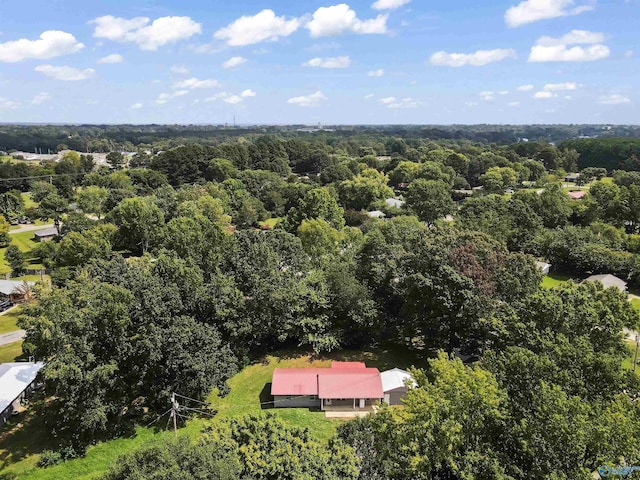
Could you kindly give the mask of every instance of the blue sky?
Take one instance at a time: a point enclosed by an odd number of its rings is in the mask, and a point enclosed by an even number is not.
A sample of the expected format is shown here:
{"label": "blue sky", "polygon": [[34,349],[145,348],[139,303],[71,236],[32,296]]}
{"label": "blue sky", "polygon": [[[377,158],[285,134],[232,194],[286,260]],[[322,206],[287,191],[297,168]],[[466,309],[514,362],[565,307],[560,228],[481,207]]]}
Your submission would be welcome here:
{"label": "blue sky", "polygon": [[337,124],[438,123],[637,123],[640,80],[640,0],[502,0],[487,2],[468,0],[352,0],[347,3],[320,1],[279,2],[258,0],[164,0],[106,0],[90,2],[74,0],[6,0],[0,8],[0,122],[169,123],[231,123],[235,114],[238,123],[316,123]]}

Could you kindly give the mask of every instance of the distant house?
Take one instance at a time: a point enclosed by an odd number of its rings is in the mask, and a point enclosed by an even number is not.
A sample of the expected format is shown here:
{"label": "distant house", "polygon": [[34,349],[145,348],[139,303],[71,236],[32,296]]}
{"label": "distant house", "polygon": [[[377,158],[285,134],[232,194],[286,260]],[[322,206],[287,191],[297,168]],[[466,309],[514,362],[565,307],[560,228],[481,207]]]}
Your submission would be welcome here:
{"label": "distant house", "polygon": [[566,173],[565,180],[567,182],[577,182],[580,177],[580,174],[578,173],[568,173],[567,175]]}
{"label": "distant house", "polygon": [[271,394],[274,398],[274,407],[279,408],[306,407],[323,409],[346,409],[355,410],[371,408],[376,402],[382,401],[384,397],[381,376],[379,370],[375,368],[367,368],[365,364],[360,362],[333,362],[330,368],[276,368],[273,374],[271,389]]}
{"label": "distant house", "polygon": [[30,300],[32,294],[31,289],[35,284],[34,282],[29,282],[10,280],[0,280],[0,298],[4,301],[10,301],[14,303],[21,303]]}
{"label": "distant house", "polygon": [[406,396],[408,389],[416,386],[416,384],[410,373],[400,369],[396,368],[381,373],[381,377],[384,396],[384,402],[390,405],[402,405],[402,399]]}
{"label": "distant house", "polygon": [[34,232],[34,240],[39,242],[43,242],[51,240],[59,235],[58,230],[54,227],[48,228]]}
{"label": "distant house", "polygon": [[587,278],[584,282],[599,282],[606,288],[616,288],[625,294],[627,291],[627,282],[613,275],[609,274],[603,274],[601,275],[593,275]]}
{"label": "distant house", "polygon": [[19,410],[21,403],[31,392],[37,375],[44,365],[42,362],[34,363],[21,362],[19,363],[8,363],[0,364],[0,425],[4,424],[11,416],[14,412]]}
{"label": "distant house", "polygon": [[387,198],[385,201],[386,205],[390,207],[401,209],[405,204],[405,202],[401,200],[393,198]]}
{"label": "distant house", "polygon": [[566,194],[572,199],[575,200],[580,200],[584,198],[587,194],[587,192],[585,191],[571,191]]}
{"label": "distant house", "polygon": [[536,261],[536,265],[543,275],[548,275],[552,266],[551,264],[544,262],[540,261]]}
{"label": "distant house", "polygon": [[386,216],[384,212],[377,210],[375,211],[373,211],[367,212],[367,215],[371,218],[384,219]]}

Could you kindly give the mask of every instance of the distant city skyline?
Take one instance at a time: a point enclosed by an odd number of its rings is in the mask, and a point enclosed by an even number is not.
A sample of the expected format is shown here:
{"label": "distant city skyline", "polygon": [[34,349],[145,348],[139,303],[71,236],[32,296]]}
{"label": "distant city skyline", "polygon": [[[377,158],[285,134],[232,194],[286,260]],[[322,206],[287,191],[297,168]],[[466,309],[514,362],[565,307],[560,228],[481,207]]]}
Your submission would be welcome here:
{"label": "distant city skyline", "polygon": [[201,1],[182,2],[167,0],[157,5],[150,0],[112,0],[109,5],[76,1],[36,0],[3,4],[0,31],[0,122],[60,123],[211,124],[257,124],[557,124],[637,124],[640,77],[637,25],[640,18],[640,0],[509,0],[496,2],[395,0],[332,2]]}

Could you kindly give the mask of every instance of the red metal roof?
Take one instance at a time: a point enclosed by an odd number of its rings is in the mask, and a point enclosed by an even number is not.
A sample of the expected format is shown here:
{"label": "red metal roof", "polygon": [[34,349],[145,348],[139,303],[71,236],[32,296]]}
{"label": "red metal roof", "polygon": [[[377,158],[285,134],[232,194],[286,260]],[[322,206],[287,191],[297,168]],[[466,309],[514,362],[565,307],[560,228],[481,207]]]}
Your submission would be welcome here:
{"label": "red metal roof", "polygon": [[384,397],[380,372],[376,369],[366,369],[359,372],[354,372],[319,376],[319,384],[318,397],[324,399],[337,399],[342,398],[349,399],[360,398],[371,399],[376,398],[380,399]]}
{"label": "red metal roof", "polygon": [[366,366],[364,362],[342,362],[334,361],[331,365],[332,370],[333,369],[364,369],[367,367]]}
{"label": "red metal roof", "polygon": [[333,362],[331,368],[295,368],[285,369],[281,368],[275,369],[272,379],[271,394],[280,396],[285,395],[317,395],[321,398],[384,398],[380,373],[376,368],[367,368],[365,364],[360,362]]}

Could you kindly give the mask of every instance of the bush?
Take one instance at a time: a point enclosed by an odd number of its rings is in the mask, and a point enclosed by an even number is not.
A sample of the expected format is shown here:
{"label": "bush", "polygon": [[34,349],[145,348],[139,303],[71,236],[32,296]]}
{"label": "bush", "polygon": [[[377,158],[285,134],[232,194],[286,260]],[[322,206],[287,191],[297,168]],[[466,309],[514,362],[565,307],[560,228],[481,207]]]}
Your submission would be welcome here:
{"label": "bush", "polygon": [[57,465],[62,463],[63,459],[61,453],[49,450],[46,450],[41,453],[40,458],[38,461],[38,466],[44,468]]}

